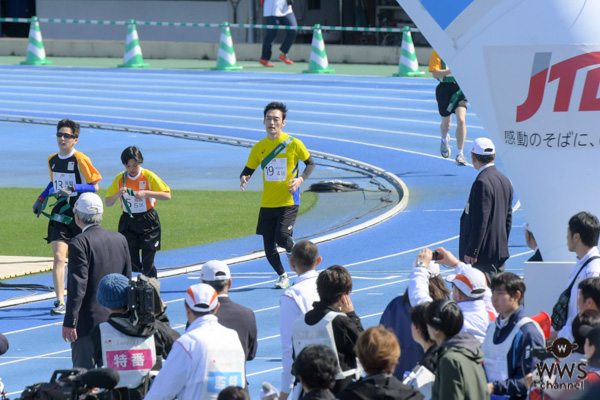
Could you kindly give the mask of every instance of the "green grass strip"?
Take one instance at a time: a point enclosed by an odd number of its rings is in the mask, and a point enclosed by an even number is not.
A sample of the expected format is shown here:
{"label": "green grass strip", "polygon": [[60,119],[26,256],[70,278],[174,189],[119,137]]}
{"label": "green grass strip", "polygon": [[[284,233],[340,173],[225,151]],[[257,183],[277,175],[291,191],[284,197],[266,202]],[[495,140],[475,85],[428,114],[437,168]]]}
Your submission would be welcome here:
{"label": "green grass strip", "polygon": [[[260,206],[261,193],[246,191],[208,191],[174,190],[171,201],[157,201],[156,208],[160,216],[162,228],[162,250],[169,250],[242,237],[254,234]],[[0,197],[5,198],[0,216],[0,255],[52,257],[51,247],[46,242],[48,219],[42,216],[38,220],[32,212],[32,206],[42,189],[0,188]],[[120,205],[117,201],[113,207],[105,207],[102,227],[116,231],[121,213]],[[298,214],[302,215],[313,209],[317,202],[318,195],[311,192],[302,193],[302,203]],[[99,195],[104,199],[107,190],[101,188]],[[261,246],[262,241],[257,238],[257,246]]]}

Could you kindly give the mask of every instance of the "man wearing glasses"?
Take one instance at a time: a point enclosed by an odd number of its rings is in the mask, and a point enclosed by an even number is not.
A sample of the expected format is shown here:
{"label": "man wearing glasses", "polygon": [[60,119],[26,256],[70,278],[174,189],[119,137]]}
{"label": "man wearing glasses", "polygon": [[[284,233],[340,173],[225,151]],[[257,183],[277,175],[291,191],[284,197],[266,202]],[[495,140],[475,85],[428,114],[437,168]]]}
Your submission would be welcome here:
{"label": "man wearing glasses", "polygon": [[[53,253],[53,282],[57,299],[54,304],[54,308],[50,312],[51,316],[65,314],[66,308],[64,299],[65,281],[65,261],[69,243],[73,237],[82,232],[74,221],[73,207],[81,193],[90,192],[95,192],[99,189],[97,183],[102,178],[87,156],[74,149],[80,133],[80,125],[68,119],[64,119],[58,122],[56,135],[59,152],[52,155],[48,158],[48,164],[51,181],[33,205],[33,212],[39,217],[42,213],[49,218],[47,242],[51,244]],[[49,196],[55,197],[56,202],[50,214],[43,213],[44,203]]]}

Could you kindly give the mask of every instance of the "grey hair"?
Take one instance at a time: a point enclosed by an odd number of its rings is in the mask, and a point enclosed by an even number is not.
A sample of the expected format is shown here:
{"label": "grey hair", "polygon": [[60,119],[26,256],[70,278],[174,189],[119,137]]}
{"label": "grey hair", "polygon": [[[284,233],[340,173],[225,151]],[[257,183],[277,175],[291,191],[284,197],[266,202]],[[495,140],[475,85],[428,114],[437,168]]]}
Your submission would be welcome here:
{"label": "grey hair", "polygon": [[103,215],[102,213],[96,214],[90,214],[81,212],[77,210],[76,211],[77,213],[79,218],[82,222],[83,223],[87,225],[96,224],[101,225],[102,221]]}

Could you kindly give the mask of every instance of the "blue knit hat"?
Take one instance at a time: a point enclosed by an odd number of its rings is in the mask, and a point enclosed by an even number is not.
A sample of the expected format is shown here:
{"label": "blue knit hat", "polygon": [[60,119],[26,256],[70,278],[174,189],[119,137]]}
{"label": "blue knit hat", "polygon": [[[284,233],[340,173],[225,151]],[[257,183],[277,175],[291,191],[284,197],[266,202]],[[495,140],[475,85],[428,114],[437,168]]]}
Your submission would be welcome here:
{"label": "blue knit hat", "polygon": [[99,304],[110,309],[119,309],[128,305],[128,295],[129,279],[124,275],[117,273],[112,273],[105,276],[100,282],[97,293],[96,298]]}

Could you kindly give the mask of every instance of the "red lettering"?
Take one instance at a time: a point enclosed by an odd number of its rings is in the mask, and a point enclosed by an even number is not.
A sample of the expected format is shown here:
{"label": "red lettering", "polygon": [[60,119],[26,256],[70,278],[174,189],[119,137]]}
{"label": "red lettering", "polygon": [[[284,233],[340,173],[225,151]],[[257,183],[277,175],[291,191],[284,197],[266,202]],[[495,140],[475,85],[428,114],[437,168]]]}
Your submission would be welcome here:
{"label": "red lettering", "polygon": [[[595,52],[593,53],[588,53],[573,57],[558,63],[551,67],[549,82],[559,79],[554,109],[555,112],[564,112],[568,111],[577,70],[597,64],[600,64],[600,52]],[[589,78],[585,80],[587,84]]]}
{"label": "red lettering", "polygon": [[532,117],[538,110],[542,102],[545,89],[546,78],[548,74],[548,69],[544,69],[544,70],[533,76],[530,81],[528,96],[524,103],[518,106],[517,109],[516,122],[522,122]]}
{"label": "red lettering", "polygon": [[587,75],[582,94],[580,106],[578,111],[600,111],[600,98],[597,97],[600,84],[600,68],[595,68],[597,69],[590,70]]}

